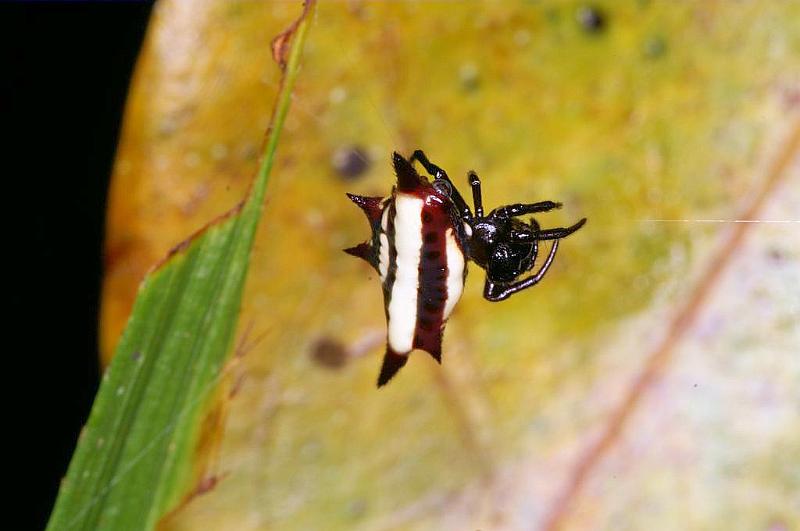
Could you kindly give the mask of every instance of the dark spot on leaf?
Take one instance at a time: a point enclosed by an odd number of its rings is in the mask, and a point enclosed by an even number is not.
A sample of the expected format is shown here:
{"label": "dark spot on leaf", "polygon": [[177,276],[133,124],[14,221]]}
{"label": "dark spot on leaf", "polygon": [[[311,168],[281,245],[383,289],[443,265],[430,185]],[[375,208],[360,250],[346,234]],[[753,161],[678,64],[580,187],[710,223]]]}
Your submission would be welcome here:
{"label": "dark spot on leaf", "polygon": [[131,359],[135,361],[138,361],[141,357],[141,353],[138,351],[134,351],[131,355]]}
{"label": "dark spot on leaf", "polygon": [[545,9],[545,18],[547,22],[554,25],[561,21],[561,14],[557,8],[552,6]]}
{"label": "dark spot on leaf", "polygon": [[247,161],[255,160],[258,155],[258,145],[253,142],[249,142],[243,146],[241,150],[241,158]]}
{"label": "dark spot on leaf", "polygon": [[342,146],[334,152],[331,161],[333,167],[338,176],[344,180],[351,181],[360,177],[366,172],[370,165],[369,157],[366,151],[359,146]]}
{"label": "dark spot on leaf", "polygon": [[348,356],[346,347],[338,340],[328,337],[321,337],[312,345],[311,352],[311,358],[321,366],[331,369],[337,369],[342,367],[346,364]]}
{"label": "dark spot on leaf", "polygon": [[357,499],[349,504],[347,509],[351,517],[355,519],[362,518],[366,511],[367,505],[365,499]]}
{"label": "dark spot on leaf", "polygon": [[598,7],[589,5],[584,5],[579,8],[576,15],[577,20],[583,30],[588,33],[600,33],[606,28],[606,18],[603,12]]}
{"label": "dark spot on leaf", "polygon": [[661,36],[651,36],[644,42],[644,54],[647,59],[656,59],[664,55],[667,50],[667,44],[665,39]]}
{"label": "dark spot on leaf", "polygon": [[776,262],[783,262],[787,257],[785,252],[777,248],[773,248],[768,251],[768,257],[772,260]]}

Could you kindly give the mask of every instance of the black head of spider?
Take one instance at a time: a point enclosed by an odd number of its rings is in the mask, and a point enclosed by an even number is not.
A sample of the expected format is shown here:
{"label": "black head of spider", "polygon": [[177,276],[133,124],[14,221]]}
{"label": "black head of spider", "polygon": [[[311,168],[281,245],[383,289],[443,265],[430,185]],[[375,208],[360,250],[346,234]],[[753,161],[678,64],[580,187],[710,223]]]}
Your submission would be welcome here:
{"label": "black head of spider", "polygon": [[513,282],[518,277],[531,269],[533,266],[537,251],[537,247],[536,243],[519,243],[503,241],[494,245],[490,251],[485,269],[487,275],[487,279],[494,282]]}
{"label": "black head of spider", "polygon": [[[408,162],[418,161],[434,179],[433,186],[437,191],[446,192],[453,207],[455,225],[459,225],[459,238],[468,258],[486,271],[485,298],[491,301],[503,300],[511,295],[536,284],[541,280],[554,260],[559,240],[580,229],[587,219],[582,219],[570,227],[543,229],[532,218],[527,222],[520,220],[520,216],[547,212],[560,207],[560,202],[542,201],[534,203],[517,203],[498,207],[484,217],[480,179],[474,171],[468,172],[468,180],[473,196],[474,214],[460,193],[443,170],[430,162],[422,151],[416,150]],[[552,239],[553,243],[547,257],[537,272],[525,278],[520,278],[533,269],[538,250],[539,242]]]}
{"label": "black head of spider", "polygon": [[[486,220],[478,220],[477,226],[483,225],[484,230],[474,231],[470,247],[473,252],[473,261],[486,270],[486,279],[483,296],[490,301],[501,301],[540,282],[551,266],[556,254],[560,240],[581,228],[586,222],[585,218],[566,228],[555,228],[542,230],[537,222],[533,218],[527,224],[513,217],[536,212],[546,212],[562,205],[549,201],[530,204],[517,204],[500,207],[491,213]],[[533,270],[539,249],[539,241],[552,240],[553,242],[547,257],[536,272],[525,277],[525,274]],[[488,241],[475,238],[487,233],[484,227],[488,225],[494,229],[493,238]],[[479,259],[482,255],[486,257],[484,263]]]}
{"label": "black head of spider", "polygon": [[506,216],[497,216],[493,211],[489,216],[477,218],[468,223],[472,230],[468,242],[469,256],[472,261],[485,270],[489,279],[496,282],[509,282],[530,269],[536,256],[537,246],[531,226],[520,221]]}

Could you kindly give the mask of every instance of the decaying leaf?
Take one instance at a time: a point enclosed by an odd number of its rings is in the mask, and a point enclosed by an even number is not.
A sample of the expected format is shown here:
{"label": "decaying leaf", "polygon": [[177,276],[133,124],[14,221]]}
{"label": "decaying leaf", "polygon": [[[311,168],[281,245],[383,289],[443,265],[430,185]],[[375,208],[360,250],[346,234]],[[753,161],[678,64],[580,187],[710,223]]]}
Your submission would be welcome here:
{"label": "decaying leaf", "polygon": [[[225,478],[170,517],[169,529],[283,529],[790,529],[800,525],[800,480],[792,467],[800,457],[800,385],[798,189],[797,123],[800,58],[799,5],[779,2],[668,3],[632,1],[595,3],[590,14],[580,2],[325,2],[316,16],[255,252],[238,333],[260,339],[239,364],[240,383],[230,403],[215,469]],[[191,6],[174,0],[160,3],[132,87],[113,183],[103,324],[105,351],[110,352],[143,271],[182,236],[234,203],[246,187],[277,80],[268,43],[295,14],[290,3],[212,0]],[[415,354],[399,378],[379,393],[373,387],[381,352],[382,302],[375,274],[340,251],[363,235],[362,221],[343,194],[385,195],[392,183],[388,154],[420,147],[455,178],[475,168],[486,184],[488,206],[524,200],[561,199],[567,208],[546,216],[553,225],[585,215],[591,224],[564,244],[550,277],[534,290],[495,305],[481,299],[480,273],[473,267],[464,296],[447,328],[442,366]],[[785,223],[710,223],[696,220],[735,220],[745,216]],[[358,151],[369,164],[350,172],[346,155]]]}

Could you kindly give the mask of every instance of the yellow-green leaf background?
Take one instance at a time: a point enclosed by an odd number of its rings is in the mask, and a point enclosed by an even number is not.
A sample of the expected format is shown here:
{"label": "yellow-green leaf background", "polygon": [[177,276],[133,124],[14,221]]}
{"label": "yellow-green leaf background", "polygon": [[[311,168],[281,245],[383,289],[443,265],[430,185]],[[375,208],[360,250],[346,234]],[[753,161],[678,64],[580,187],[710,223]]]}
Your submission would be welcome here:
{"label": "yellow-green leaf background", "polygon": [[[247,283],[235,355],[225,378],[224,421],[201,451],[212,456],[204,489],[162,523],[168,529],[540,529],[794,529],[800,521],[800,224],[673,222],[656,220],[736,220],[756,202],[758,220],[800,220],[800,164],[796,153],[800,97],[800,2],[598,2],[605,23],[597,32],[580,25],[582,3],[546,1],[322,1],[309,34],[303,65],[277,158]],[[239,201],[249,186],[281,74],[271,57],[270,40],[298,15],[300,5],[291,1],[166,0],[157,5],[132,85],[111,189],[102,331],[105,354],[110,355],[143,274],[177,242]],[[385,325],[379,281],[371,269],[340,250],[367,238],[368,226],[343,193],[382,195],[392,186],[389,154],[421,148],[466,189],[465,172],[474,168],[483,179],[486,206],[547,199],[564,201],[564,209],[538,218],[543,226],[562,226],[586,216],[586,227],[563,242],[554,266],[542,285],[499,304],[482,300],[482,270],[472,266],[462,301],[447,326],[442,367],[418,352],[387,388],[375,390]],[[347,182],[333,169],[334,154],[351,146],[361,146],[372,163],[364,176]]]}

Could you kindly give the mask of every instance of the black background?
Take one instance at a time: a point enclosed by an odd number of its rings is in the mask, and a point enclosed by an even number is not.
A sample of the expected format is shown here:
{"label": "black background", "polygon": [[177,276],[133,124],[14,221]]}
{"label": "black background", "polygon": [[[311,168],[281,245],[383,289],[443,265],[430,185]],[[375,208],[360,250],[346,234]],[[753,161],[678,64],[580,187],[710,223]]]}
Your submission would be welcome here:
{"label": "black background", "polygon": [[4,132],[2,173],[5,229],[2,240],[7,273],[4,299],[13,316],[4,335],[5,379],[12,394],[6,405],[4,439],[20,446],[19,452],[5,454],[10,467],[20,470],[7,473],[6,484],[21,502],[11,508],[19,513],[14,529],[43,529],[81,428],[86,419],[98,384],[97,318],[102,269],[102,249],[105,200],[127,89],[151,8],[148,3],[130,2],[71,3],[21,3],[0,5],[0,110]]}

